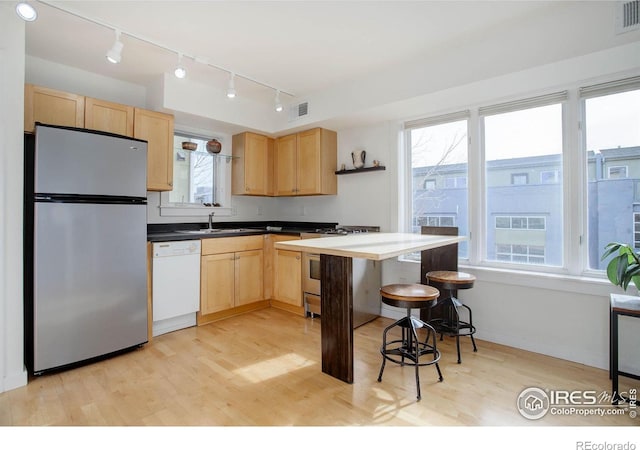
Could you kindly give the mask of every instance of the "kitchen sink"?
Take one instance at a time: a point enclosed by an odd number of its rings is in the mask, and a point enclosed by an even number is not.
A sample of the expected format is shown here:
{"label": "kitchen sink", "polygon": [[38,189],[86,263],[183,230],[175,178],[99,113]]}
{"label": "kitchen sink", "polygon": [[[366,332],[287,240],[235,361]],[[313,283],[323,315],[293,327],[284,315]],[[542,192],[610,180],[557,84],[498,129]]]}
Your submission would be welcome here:
{"label": "kitchen sink", "polygon": [[187,230],[177,231],[178,233],[199,234],[224,233],[235,233],[244,232],[257,231],[254,229],[237,228],[235,229],[213,228],[211,229],[191,230]]}

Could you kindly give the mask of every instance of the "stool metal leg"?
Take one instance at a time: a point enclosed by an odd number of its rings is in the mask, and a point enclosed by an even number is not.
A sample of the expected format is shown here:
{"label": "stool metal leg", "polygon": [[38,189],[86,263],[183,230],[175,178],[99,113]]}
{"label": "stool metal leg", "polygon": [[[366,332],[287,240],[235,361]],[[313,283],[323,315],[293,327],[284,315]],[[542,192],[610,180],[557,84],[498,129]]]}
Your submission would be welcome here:
{"label": "stool metal leg", "polygon": [[[459,365],[461,361],[460,336],[470,336],[474,352],[477,352],[477,346],[473,335],[476,330],[473,324],[472,313],[471,309],[456,298],[450,295],[452,291],[447,292],[450,296],[439,302],[443,309],[441,318],[431,319],[431,311],[429,311],[428,319],[428,323],[434,327],[436,332],[440,334],[440,342],[445,334],[456,338],[457,362]],[[460,319],[459,307],[463,307],[468,311],[469,317],[469,321],[465,322]],[[468,328],[468,332],[460,331]]]}
{"label": "stool metal leg", "polygon": [[[407,310],[408,315],[385,328],[383,332],[383,343],[380,351],[383,358],[381,367],[378,378],[378,382],[382,382],[382,377],[387,359],[404,367],[405,363],[405,358],[413,361],[407,363],[415,366],[415,374],[417,394],[417,401],[421,400],[421,395],[419,373],[419,367],[423,365],[428,365],[435,364],[438,373],[439,381],[443,381],[443,377],[438,362],[440,358],[440,352],[437,350],[436,343],[437,334],[434,328],[428,324],[418,319],[413,318],[410,314],[410,309]],[[397,326],[402,327],[402,340],[387,341],[387,335],[390,330]],[[420,341],[416,329],[419,328],[426,328],[427,332],[427,339],[424,343]],[[433,358],[430,362],[420,363],[419,357],[426,354],[432,354]],[[433,345],[428,344],[428,339],[433,332]],[[395,348],[386,348],[393,344],[400,344]],[[400,356],[400,360],[394,359],[390,356]]]}

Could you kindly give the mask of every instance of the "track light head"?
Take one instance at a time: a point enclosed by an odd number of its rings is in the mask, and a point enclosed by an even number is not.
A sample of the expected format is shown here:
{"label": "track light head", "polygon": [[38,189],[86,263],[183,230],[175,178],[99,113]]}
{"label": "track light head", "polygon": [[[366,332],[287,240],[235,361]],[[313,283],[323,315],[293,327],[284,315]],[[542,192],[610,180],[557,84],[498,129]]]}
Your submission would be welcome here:
{"label": "track light head", "polygon": [[123,44],[120,40],[120,31],[116,30],[115,32],[116,36],[116,40],[113,45],[111,49],[106,53],[106,57],[108,61],[114,64],[117,64],[121,62],[121,53],[123,48]]}
{"label": "track light head", "polygon": [[234,73],[231,73],[230,76],[228,88],[226,94],[228,98],[232,99],[236,97],[236,92],[234,83],[235,75]]}
{"label": "track light head", "polygon": [[182,54],[178,54],[178,64],[174,71],[174,75],[178,78],[181,79],[185,78],[187,73],[186,69],[182,64]]}
{"label": "track light head", "polygon": [[31,22],[37,20],[37,12],[34,7],[29,4],[25,2],[21,2],[16,5],[16,12],[20,18],[26,21]]}
{"label": "track light head", "polygon": [[275,102],[275,106],[274,107],[276,112],[282,112],[283,110],[283,106],[280,100],[280,91],[278,90],[276,90]]}

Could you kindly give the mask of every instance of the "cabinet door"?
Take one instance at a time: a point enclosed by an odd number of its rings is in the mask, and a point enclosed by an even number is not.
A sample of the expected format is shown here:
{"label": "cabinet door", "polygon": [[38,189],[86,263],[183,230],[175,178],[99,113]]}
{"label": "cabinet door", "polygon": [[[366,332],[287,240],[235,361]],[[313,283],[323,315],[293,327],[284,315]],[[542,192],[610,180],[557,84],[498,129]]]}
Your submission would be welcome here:
{"label": "cabinet door", "polygon": [[297,134],[280,137],[276,141],[274,154],[275,164],[275,196],[290,196],[296,194],[297,184]]}
{"label": "cabinet door", "polygon": [[274,296],[276,300],[296,306],[303,306],[302,297],[302,284],[301,280],[302,264],[300,252],[276,249],[275,265]]}
{"label": "cabinet door", "polygon": [[28,132],[33,132],[35,128],[35,122],[39,122],[44,124],[77,127],[84,128],[85,97],[78,95],[55,90],[29,84],[25,84],[24,130]]}
{"label": "cabinet door", "polygon": [[226,253],[224,254],[208,255],[201,257],[201,277],[200,314],[205,315],[229,309],[234,306],[234,291],[235,253]]}
{"label": "cabinet door", "polygon": [[172,115],[136,108],[134,110],[134,137],[148,142],[147,166],[147,189],[150,191],[163,191],[172,190],[173,180],[173,145],[174,119]]}
{"label": "cabinet door", "polygon": [[297,195],[308,195],[321,193],[321,130],[317,128],[307,131],[298,133],[297,181]]}
{"label": "cabinet door", "polygon": [[102,131],[133,137],[134,121],[134,107],[105,101],[88,97],[85,100],[85,128]]}
{"label": "cabinet door", "polygon": [[245,167],[245,179],[246,193],[254,195],[266,195],[269,189],[268,186],[269,179],[268,175],[269,158],[268,151],[268,137],[252,133],[246,133],[244,160]]}
{"label": "cabinet door", "polygon": [[272,196],[274,192],[273,177],[273,154],[274,140],[266,136],[253,133],[245,132],[232,137],[232,152],[233,156],[232,165],[232,195],[241,195]]}
{"label": "cabinet door", "polygon": [[252,251],[239,252],[235,254],[235,287],[236,299],[235,306],[239,306],[259,301],[264,300],[264,280],[263,276],[264,270],[263,262],[264,256],[263,250],[254,250]]}

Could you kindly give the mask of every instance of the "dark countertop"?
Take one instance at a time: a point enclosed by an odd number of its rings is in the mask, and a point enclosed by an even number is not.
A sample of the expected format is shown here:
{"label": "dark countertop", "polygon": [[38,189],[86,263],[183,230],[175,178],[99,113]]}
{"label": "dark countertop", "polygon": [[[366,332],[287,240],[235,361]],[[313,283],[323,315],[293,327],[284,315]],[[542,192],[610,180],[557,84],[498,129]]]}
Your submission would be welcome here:
{"label": "dark countertop", "polygon": [[316,222],[214,222],[213,229],[220,230],[213,233],[207,232],[199,233],[196,231],[208,228],[208,223],[183,223],[161,224],[148,224],[147,229],[147,242],[160,242],[190,240],[209,238],[258,235],[269,234],[298,235],[305,232],[312,232],[320,228],[334,228],[338,223]]}

